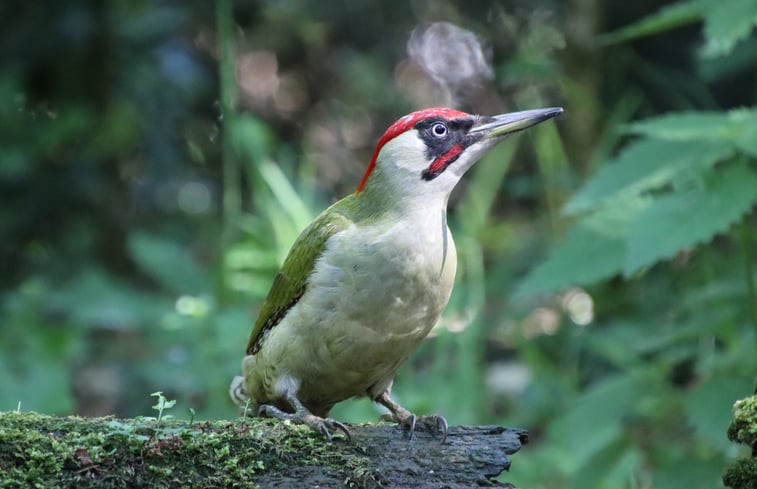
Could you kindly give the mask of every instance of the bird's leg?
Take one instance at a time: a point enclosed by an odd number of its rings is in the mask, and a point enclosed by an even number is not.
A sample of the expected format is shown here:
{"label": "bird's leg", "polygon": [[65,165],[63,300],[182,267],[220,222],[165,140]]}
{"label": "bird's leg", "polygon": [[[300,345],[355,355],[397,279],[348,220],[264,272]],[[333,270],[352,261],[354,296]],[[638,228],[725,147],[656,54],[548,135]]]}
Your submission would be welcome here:
{"label": "bird's leg", "polygon": [[271,417],[281,420],[288,420],[294,423],[306,425],[315,431],[320,433],[330,441],[332,440],[332,435],[330,430],[340,430],[350,442],[351,438],[351,434],[344,424],[331,418],[322,418],[311,413],[300,401],[293,393],[287,393],[285,399],[295,411],[294,413],[288,413],[270,404],[264,404],[259,407],[257,415]]}
{"label": "bird's leg", "polygon": [[442,436],[442,445],[446,442],[448,427],[446,419],[439,415],[422,416],[418,417],[391,399],[389,389],[386,389],[375,401],[387,408],[391,412],[381,416],[380,420],[386,420],[397,423],[409,431],[409,439],[412,440],[416,428],[422,431],[430,431],[437,430],[441,432]]}

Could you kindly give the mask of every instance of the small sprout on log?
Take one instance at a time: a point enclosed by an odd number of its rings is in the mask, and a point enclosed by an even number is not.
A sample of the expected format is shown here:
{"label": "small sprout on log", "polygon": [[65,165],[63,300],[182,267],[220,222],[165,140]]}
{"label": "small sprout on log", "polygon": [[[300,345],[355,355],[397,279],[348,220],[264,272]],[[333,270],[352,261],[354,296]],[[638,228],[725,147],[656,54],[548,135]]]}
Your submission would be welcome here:
{"label": "small sprout on log", "polygon": [[162,391],[157,391],[149,395],[158,399],[157,404],[152,406],[152,410],[153,409],[158,411],[157,421],[158,427],[160,424],[162,419],[169,419],[174,416],[168,415],[163,415],[164,410],[168,409],[173,408],[176,403],[176,400],[169,400],[163,395]]}

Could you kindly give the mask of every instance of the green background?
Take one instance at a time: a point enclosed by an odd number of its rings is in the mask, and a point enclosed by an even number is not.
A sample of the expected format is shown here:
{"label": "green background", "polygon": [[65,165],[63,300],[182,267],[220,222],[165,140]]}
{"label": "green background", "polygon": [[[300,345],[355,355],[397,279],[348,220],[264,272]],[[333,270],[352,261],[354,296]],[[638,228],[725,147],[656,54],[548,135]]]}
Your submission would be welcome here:
{"label": "green background", "polygon": [[[458,281],[444,319],[396,378],[395,398],[416,413],[443,413],[451,423],[493,423],[530,429],[531,442],[516,456],[507,480],[525,488],[718,488],[724,464],[740,453],[724,436],[734,401],[752,394],[757,367],[757,313],[753,262],[757,237],[753,207],[757,197],[757,45],[755,0],[690,0],[660,6],[658,1],[386,1],[170,2],[6,2],[0,9],[0,409],[65,414],[136,416],[150,414],[155,390],[177,401],[170,413],[178,417],[229,418],[238,414],[225,392],[237,372],[255,313],[295,236],[322,208],[355,189],[379,135],[400,115],[437,103],[484,114],[560,105],[566,114],[501,144],[465,177],[451,198],[449,215],[459,252]],[[432,76],[406,49],[411,36],[436,22],[449,22],[476,35],[491,68],[490,75],[448,85],[449,72]],[[349,422],[374,421],[382,411],[360,399],[336,406],[333,416]],[[443,58],[454,47],[442,43],[428,47],[431,57]]]}

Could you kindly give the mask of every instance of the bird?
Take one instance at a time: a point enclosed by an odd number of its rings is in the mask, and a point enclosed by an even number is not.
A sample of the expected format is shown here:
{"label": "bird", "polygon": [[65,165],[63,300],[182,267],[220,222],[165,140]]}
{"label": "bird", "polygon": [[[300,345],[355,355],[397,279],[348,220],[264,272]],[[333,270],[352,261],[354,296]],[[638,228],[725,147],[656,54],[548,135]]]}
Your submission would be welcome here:
{"label": "bird", "polygon": [[356,191],[326,208],[296,239],[275,278],[256,319],[242,361],[242,375],[234,377],[228,390],[233,401],[249,415],[275,418],[306,425],[329,440],[339,431],[349,441],[351,434],[345,424],[328,416],[333,406],[346,399],[365,396],[389,410],[382,418],[400,424],[412,439],[415,429],[441,430],[443,444],[447,437],[447,422],[441,415],[417,416],[391,399],[391,389],[395,374],[439,320],[452,292],[457,264],[455,244],[447,223],[447,205],[451,191],[465,174],[482,156],[506,137],[563,113],[560,106],[488,116],[474,115],[454,109],[437,107],[415,111],[395,121],[380,138]]}

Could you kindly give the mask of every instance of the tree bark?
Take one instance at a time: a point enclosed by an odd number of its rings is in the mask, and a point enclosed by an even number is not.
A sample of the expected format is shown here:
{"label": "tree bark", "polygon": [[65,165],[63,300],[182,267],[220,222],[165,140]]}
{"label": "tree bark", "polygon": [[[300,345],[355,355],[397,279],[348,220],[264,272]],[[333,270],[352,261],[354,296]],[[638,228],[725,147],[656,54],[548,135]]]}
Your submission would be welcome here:
{"label": "tree bark", "polygon": [[350,425],[352,441],[336,437],[331,443],[304,427],[262,419],[240,419],[233,421],[191,422],[175,420],[55,417],[29,413],[0,413],[0,488],[30,487],[165,488],[267,487],[464,488],[484,486],[509,487],[513,485],[492,480],[510,467],[509,455],[518,451],[527,438],[526,431],[492,426],[460,426],[450,428],[446,445],[441,445],[438,435],[418,431],[410,442],[398,427],[391,425]]}

